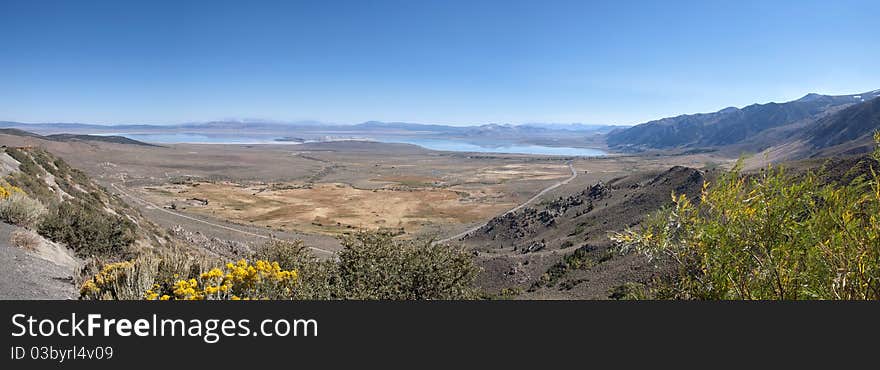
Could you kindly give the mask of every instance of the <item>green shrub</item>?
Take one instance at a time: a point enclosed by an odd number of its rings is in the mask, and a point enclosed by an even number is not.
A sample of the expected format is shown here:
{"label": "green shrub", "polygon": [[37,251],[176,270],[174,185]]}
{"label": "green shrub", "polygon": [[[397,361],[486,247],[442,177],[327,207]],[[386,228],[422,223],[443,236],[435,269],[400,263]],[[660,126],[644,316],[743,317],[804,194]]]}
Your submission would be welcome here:
{"label": "green shrub", "polygon": [[319,261],[305,245],[300,240],[292,241],[273,239],[258,247],[252,258],[254,260],[261,260],[277,262],[283,270],[293,270],[299,272],[296,287],[288,298],[293,299],[324,300],[340,298],[345,295],[339,283],[338,272],[338,266],[335,261]]}
{"label": "green shrub", "polygon": [[501,289],[497,294],[484,295],[480,298],[491,300],[512,300],[523,293],[522,289],[517,287],[509,287]]}
{"label": "green shrub", "polygon": [[563,277],[571,271],[581,269],[586,270],[598,264],[590,255],[590,248],[586,247],[580,247],[572,253],[565,256],[558,262],[553,265],[530,287],[530,291],[534,291],[539,288],[555,286]]}
{"label": "green shrub", "polygon": [[273,239],[256,248],[253,258],[255,259],[278,262],[282,269],[289,270],[302,268],[303,266],[316,260],[314,256],[310,253],[309,248],[305,246],[301,240],[291,241],[279,239]]}
{"label": "green shrub", "polygon": [[640,300],[648,298],[647,290],[645,285],[637,282],[628,282],[623,284],[622,284],[615,287],[610,291],[609,298],[617,300]]}
{"label": "green shrub", "polygon": [[5,150],[7,154],[18,162],[19,162],[19,170],[24,173],[31,175],[40,176],[45,173],[40,168],[31,158],[27,153],[27,151],[23,149],[11,147],[6,147]]}
{"label": "green shrub", "polygon": [[135,225],[124,217],[111,214],[104,211],[91,208],[82,204],[67,201],[54,204],[39,225],[38,232],[42,235],[54,241],[64,243],[80,256],[119,256],[128,253],[128,248],[135,238]]}
{"label": "green shrub", "polygon": [[30,228],[35,227],[38,222],[46,213],[46,208],[38,201],[20,192],[13,192],[4,198],[0,199],[0,220],[23,227]]}
{"label": "green shrub", "polygon": [[343,239],[344,248],[339,255],[338,270],[339,280],[345,299],[381,299],[404,300],[441,299],[469,299],[477,297],[473,284],[478,271],[473,262],[471,254],[459,247],[436,245],[430,243],[398,242],[393,240],[391,235],[386,233],[362,233]]}
{"label": "green shrub", "polygon": [[258,248],[252,259],[278,262],[283,270],[294,270],[298,272],[298,282],[289,299],[379,299],[402,300],[437,299],[467,299],[478,298],[473,283],[477,273],[471,254],[460,248],[447,246],[433,246],[429,243],[402,242],[394,240],[390,232],[365,232],[343,238],[338,260],[318,261],[302,243],[279,240],[273,240]]}
{"label": "green shrub", "polygon": [[823,183],[812,173],[797,177],[789,175],[781,168],[769,168],[757,175],[745,176],[736,169],[720,178],[716,185],[704,185],[699,204],[695,204],[685,197],[673,195],[674,206],[645,224],[640,232],[631,230],[611,236],[624,250],[635,249],[654,259],[666,260],[678,269],[674,278],[660,284],[658,298],[704,299],[880,299],[880,189],[875,161],[871,160],[870,173],[845,184]]}

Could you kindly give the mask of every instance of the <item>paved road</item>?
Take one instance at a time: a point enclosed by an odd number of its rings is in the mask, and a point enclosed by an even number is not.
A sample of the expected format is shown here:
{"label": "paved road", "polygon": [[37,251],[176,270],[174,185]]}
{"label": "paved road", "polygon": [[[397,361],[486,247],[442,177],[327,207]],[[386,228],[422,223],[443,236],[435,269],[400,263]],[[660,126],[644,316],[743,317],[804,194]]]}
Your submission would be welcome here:
{"label": "paved road", "polygon": [[[248,236],[263,239],[271,239],[273,236],[248,231],[238,227],[223,225],[212,222],[191,216],[170,210],[152,203],[136,196],[128,192],[121,186],[116,183],[111,183],[111,185],[116,191],[140,204],[165,213],[191,221],[203,224]],[[307,247],[319,253],[326,254],[330,256],[335,256],[337,252],[311,246]]]}
{"label": "paved road", "polygon": [[[556,183],[542,190],[524,202],[496,217],[501,217],[519,210],[538,199],[547,193],[563,185],[567,184],[576,178],[579,175],[570,160],[567,164],[571,172],[571,176],[564,180]],[[462,238],[474,232],[487,225],[489,221],[476,226],[455,235],[435,242],[434,244],[440,244],[445,243]]]}

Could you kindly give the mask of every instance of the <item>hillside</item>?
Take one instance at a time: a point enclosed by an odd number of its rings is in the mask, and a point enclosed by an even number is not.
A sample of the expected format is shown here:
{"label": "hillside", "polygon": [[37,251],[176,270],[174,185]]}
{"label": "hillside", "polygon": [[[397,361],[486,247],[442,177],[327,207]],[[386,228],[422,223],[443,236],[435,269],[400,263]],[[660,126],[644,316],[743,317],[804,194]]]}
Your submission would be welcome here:
{"label": "hillside", "polygon": [[684,115],[652,121],[609,133],[606,139],[609,146],[617,150],[632,151],[655,149],[675,149],[743,145],[751,149],[761,150],[769,146],[780,144],[779,140],[784,140],[790,135],[790,131],[814,125],[817,120],[833,120],[832,116],[848,107],[867,102],[880,96],[880,89],[868,93],[836,96],[809,94],[800,99],[783,103],[754,104],[743,108],[728,108],[712,113]]}
{"label": "hillside", "polygon": [[874,144],[871,137],[874,132],[880,129],[880,97],[868,101],[852,105],[819,119],[803,124],[785,126],[783,130],[767,130],[776,132],[771,135],[765,135],[765,145],[761,146],[762,152],[746,160],[746,168],[756,168],[765,166],[769,163],[811,158],[835,157],[866,154],[873,150]]}
{"label": "hillside", "polygon": [[[705,182],[714,183],[724,171],[715,169],[703,171],[681,166],[676,166],[664,171],[646,171],[598,183],[585,188],[491,220],[488,224],[464,239],[463,244],[477,251],[479,264],[484,269],[477,283],[489,293],[521,299],[603,299],[628,297],[634,287],[651,284],[658,278],[674,273],[666,264],[650,263],[642,254],[620,253],[609,238],[609,234],[630,228],[639,229],[657,212],[673,204],[670,194],[685,194],[692,202],[699,203],[701,188]],[[786,162],[782,165],[796,178],[815,171],[820,184],[848,184],[858,177],[871,177],[871,168],[876,168],[876,161],[863,155],[829,158],[817,158]],[[762,171],[756,170],[744,174],[757,179]]]}
{"label": "hillside", "polygon": [[43,149],[34,147],[0,147],[0,266],[2,270],[0,281],[0,299],[73,299],[78,296],[77,279],[95,263],[126,259],[157,247],[170,245],[172,241],[167,233],[145,218],[136,210],[94,182],[82,172],[69,166],[66,162]]}
{"label": "hillside", "polygon": [[597,183],[578,192],[554,199],[493,219],[485,226],[464,239],[464,244],[480,253],[480,264],[485,269],[479,281],[484,289],[497,292],[506,289],[525,291],[526,298],[599,299],[607,298],[611,289],[628,282],[648,280],[652,272],[645,268],[646,261],[635,256],[617,256],[609,251],[611,244],[606,233],[638,224],[649,214],[670,203],[670,195],[673,191],[695,197],[706,178],[715,174],[681,166],[676,166],[664,171],[648,171]]}
{"label": "hillside", "polygon": [[880,98],[875,98],[866,102],[854,105],[835,114],[818,120],[813,126],[804,133],[803,138],[816,148],[825,148],[843,144],[852,141],[860,140],[870,143],[871,134],[880,127]]}
{"label": "hillside", "polygon": [[54,206],[70,204],[88,212],[109,217],[117,217],[132,225],[130,229],[133,239],[133,248],[150,248],[156,245],[163,245],[167,243],[166,233],[144,217],[135,209],[93,181],[83,172],[70,166],[62,159],[43,149],[35,147],[1,147],[0,160],[4,165],[0,176],[11,185],[20,188],[29,196],[39,201],[52,211]]}

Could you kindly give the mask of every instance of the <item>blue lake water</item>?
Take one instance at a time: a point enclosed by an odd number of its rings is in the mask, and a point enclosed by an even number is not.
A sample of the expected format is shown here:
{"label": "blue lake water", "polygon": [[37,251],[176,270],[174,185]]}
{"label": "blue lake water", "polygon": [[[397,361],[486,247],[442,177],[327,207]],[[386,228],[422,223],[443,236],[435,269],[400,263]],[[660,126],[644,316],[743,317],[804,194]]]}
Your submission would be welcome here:
{"label": "blue lake water", "polygon": [[[420,138],[396,136],[394,137],[366,137],[362,139],[390,143],[401,143],[417,145],[431,150],[465,152],[527,154],[569,156],[603,156],[608,153],[598,149],[584,148],[547,146],[504,142],[477,144],[460,140],[448,139]],[[117,135],[144,142],[163,144],[185,143],[208,144],[296,144],[292,142],[277,141],[278,136],[241,136],[188,133],[150,134],[108,133],[107,135]]]}
{"label": "blue lake water", "polygon": [[571,156],[603,156],[608,154],[601,150],[589,148],[557,147],[526,144],[504,143],[502,142],[490,144],[476,144],[462,141],[447,139],[436,139],[408,138],[398,137],[396,138],[378,138],[376,141],[404,143],[416,145],[432,150],[466,152],[493,153],[531,154],[548,155]]}
{"label": "blue lake water", "polygon": [[104,134],[105,135],[113,135],[126,137],[135,140],[149,143],[162,144],[174,144],[178,143],[199,144],[283,144],[284,142],[276,141],[277,136],[254,137],[223,135],[209,135],[193,133],[146,134],[114,133]]}

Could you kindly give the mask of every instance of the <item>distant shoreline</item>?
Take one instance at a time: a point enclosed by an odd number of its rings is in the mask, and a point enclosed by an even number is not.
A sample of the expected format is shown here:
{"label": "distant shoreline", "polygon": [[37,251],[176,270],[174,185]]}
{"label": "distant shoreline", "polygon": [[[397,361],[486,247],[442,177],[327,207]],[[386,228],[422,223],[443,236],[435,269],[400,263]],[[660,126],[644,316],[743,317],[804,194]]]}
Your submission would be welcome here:
{"label": "distant shoreline", "polygon": [[249,137],[192,133],[146,134],[126,133],[112,132],[114,133],[98,133],[97,136],[119,136],[147,143],[168,145],[173,144],[254,145],[298,145],[312,143],[343,142],[348,141],[393,143],[416,145],[427,150],[503,154],[520,154],[562,156],[600,157],[609,155],[606,151],[596,148],[584,148],[561,146],[554,146],[501,141],[497,142],[477,143],[449,138],[416,138],[404,136],[384,137],[322,137],[313,139],[298,137],[283,137],[271,136]]}

